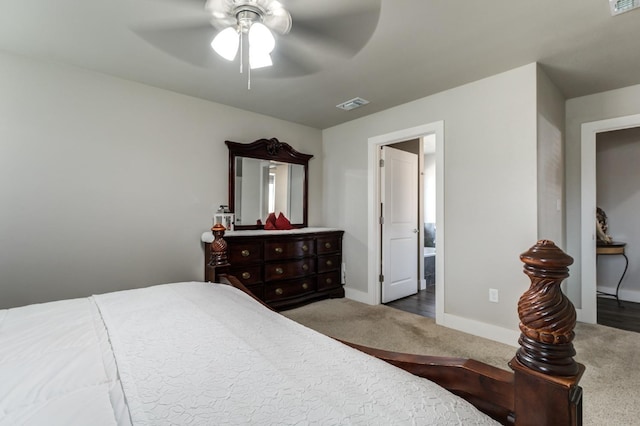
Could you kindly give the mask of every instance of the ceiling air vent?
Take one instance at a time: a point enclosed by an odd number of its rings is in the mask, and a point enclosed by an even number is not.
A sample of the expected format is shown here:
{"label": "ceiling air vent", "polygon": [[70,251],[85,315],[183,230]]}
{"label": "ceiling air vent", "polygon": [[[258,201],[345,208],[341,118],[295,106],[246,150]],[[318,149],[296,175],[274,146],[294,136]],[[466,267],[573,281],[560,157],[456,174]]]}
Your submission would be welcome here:
{"label": "ceiling air vent", "polygon": [[630,11],[639,7],[640,7],[640,0],[609,0],[611,15],[613,16]]}
{"label": "ceiling air vent", "polygon": [[369,103],[370,102],[366,100],[359,97],[357,97],[337,105],[336,106],[336,107],[347,111],[352,110],[361,106],[365,105]]}

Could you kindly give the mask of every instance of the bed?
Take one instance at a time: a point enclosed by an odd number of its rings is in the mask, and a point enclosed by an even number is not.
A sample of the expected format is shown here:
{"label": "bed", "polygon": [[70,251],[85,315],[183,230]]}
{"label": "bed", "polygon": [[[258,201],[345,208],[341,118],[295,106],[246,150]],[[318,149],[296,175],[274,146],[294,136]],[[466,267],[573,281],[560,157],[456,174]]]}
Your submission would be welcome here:
{"label": "bed", "polygon": [[[540,242],[523,255],[526,273],[532,277],[532,286],[520,301],[522,345],[510,365],[512,371],[502,370],[471,360],[426,357],[388,352],[340,342],[298,324],[260,304],[234,277],[217,274],[220,284],[193,282],[169,284],[5,310],[0,310],[0,425],[32,424],[61,425],[143,425],[328,424],[337,425],[368,424],[581,424],[581,390],[577,384],[584,367],[574,362],[572,341],[575,312],[557,287],[566,274],[568,257],[549,242]],[[211,266],[221,273],[223,262]]]}

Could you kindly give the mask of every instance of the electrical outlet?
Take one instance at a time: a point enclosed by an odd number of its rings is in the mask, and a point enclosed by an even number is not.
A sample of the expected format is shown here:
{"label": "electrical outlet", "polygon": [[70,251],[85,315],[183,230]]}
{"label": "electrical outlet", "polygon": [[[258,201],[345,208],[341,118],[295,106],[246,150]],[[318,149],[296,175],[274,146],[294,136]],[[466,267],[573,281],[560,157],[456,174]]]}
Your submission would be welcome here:
{"label": "electrical outlet", "polygon": [[499,294],[498,289],[489,289],[489,301],[494,303],[498,303],[499,301]]}

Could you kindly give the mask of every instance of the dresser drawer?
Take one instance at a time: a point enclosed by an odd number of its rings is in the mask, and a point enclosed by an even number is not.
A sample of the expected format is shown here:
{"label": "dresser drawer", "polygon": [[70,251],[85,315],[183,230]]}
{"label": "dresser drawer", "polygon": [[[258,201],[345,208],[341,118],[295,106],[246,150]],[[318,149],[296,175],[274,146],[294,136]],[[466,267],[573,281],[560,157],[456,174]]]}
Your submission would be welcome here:
{"label": "dresser drawer", "polygon": [[302,239],[300,240],[294,240],[286,241],[286,240],[274,242],[270,241],[265,243],[265,252],[264,256],[265,260],[271,260],[288,259],[312,256],[315,254],[314,239]]}
{"label": "dresser drawer", "polygon": [[232,243],[228,243],[229,251],[228,261],[232,265],[236,266],[242,264],[262,262],[262,245],[258,242],[234,242]]}
{"label": "dresser drawer", "polygon": [[317,254],[320,255],[322,254],[340,252],[341,250],[341,236],[331,235],[332,236],[317,237]]}
{"label": "dresser drawer", "polygon": [[320,274],[318,274],[317,279],[317,287],[318,291],[336,288],[341,286],[340,275],[340,271],[331,272]]}
{"label": "dresser drawer", "polygon": [[335,255],[319,256],[317,266],[317,272],[320,273],[332,271],[340,269],[341,265],[341,257],[340,253]]}
{"label": "dresser drawer", "polygon": [[246,286],[249,291],[255,296],[261,300],[264,300],[264,285],[260,284],[258,285]]}
{"label": "dresser drawer", "polygon": [[265,289],[265,299],[267,302],[294,297],[315,292],[316,290],[316,277],[307,277],[305,278],[266,284]]}
{"label": "dresser drawer", "polygon": [[233,267],[229,269],[229,274],[234,276],[240,280],[245,286],[249,286],[255,284],[262,283],[262,268],[260,264],[255,265],[248,265],[238,268]]}
{"label": "dresser drawer", "polygon": [[315,273],[315,258],[305,258],[295,261],[268,263],[265,264],[265,281],[281,280],[301,277]]}

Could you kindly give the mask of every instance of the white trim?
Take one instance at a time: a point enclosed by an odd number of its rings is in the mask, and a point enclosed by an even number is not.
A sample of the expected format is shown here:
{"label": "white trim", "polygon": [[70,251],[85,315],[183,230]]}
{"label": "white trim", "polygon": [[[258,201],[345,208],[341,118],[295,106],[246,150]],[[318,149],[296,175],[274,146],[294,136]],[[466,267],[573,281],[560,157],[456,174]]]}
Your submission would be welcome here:
{"label": "white trim", "polygon": [[[426,279],[422,278],[420,280],[420,285],[419,289],[421,290],[425,290],[426,288]],[[424,265],[424,259],[423,259],[421,271],[422,275],[420,276],[424,277],[424,271],[423,273]]]}
{"label": "white trim", "polygon": [[363,303],[371,305],[370,300],[369,294],[364,292],[360,290],[349,288],[350,287],[345,287],[345,297],[352,300]]}
{"label": "white trim", "polygon": [[[620,287],[619,294],[619,298],[622,303],[626,301],[636,303],[640,303],[640,291],[636,290],[628,290]],[[615,294],[616,288],[615,286],[597,286],[597,290],[606,293],[611,294]]]}
{"label": "white trim", "polygon": [[444,121],[440,121],[432,124],[436,127],[435,132],[436,139],[436,241],[437,250],[436,261],[436,272],[435,276],[436,284],[436,323],[441,324],[444,320],[445,292],[445,237],[445,210],[444,173],[444,153],[445,149],[444,142]]}
{"label": "white trim", "polygon": [[440,325],[450,328],[484,338],[506,344],[515,347],[519,347],[518,340],[521,332],[501,327],[449,314],[444,314],[443,316],[444,322]]}
{"label": "white trim", "polygon": [[581,309],[576,309],[578,321],[595,324],[597,320],[596,273],[595,232],[596,192],[596,134],[598,133],[640,126],[640,114],[633,115],[585,123],[581,127],[581,251]]}
{"label": "white trim", "polygon": [[445,229],[444,222],[444,120],[431,123],[369,138],[368,145],[368,274],[368,303],[374,305],[380,304],[381,294],[378,278],[380,271],[380,266],[378,260],[380,256],[380,238],[378,230],[379,204],[380,206],[379,193],[380,180],[378,170],[378,151],[380,146],[422,137],[428,134],[436,134],[436,218],[438,237],[438,256],[436,256],[436,323],[441,323],[444,312],[444,233]]}

